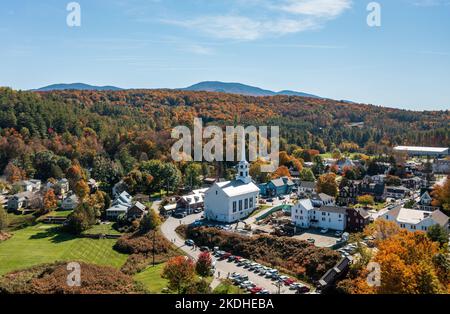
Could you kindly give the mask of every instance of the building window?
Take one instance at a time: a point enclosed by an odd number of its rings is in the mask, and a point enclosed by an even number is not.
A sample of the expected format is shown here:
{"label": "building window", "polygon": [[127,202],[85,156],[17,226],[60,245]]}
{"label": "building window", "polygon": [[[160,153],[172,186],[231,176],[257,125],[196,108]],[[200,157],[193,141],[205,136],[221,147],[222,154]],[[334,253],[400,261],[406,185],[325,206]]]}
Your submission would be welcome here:
{"label": "building window", "polygon": [[239,211],[242,211],[242,200],[239,200]]}
{"label": "building window", "polygon": [[244,202],[244,209],[247,210],[248,208],[248,199],[246,198]]}
{"label": "building window", "polygon": [[234,202],[233,200],[233,212],[234,214],[237,210],[236,205],[237,205],[235,200]]}
{"label": "building window", "polygon": [[253,197],[249,198],[249,206],[252,210],[253,208]]}

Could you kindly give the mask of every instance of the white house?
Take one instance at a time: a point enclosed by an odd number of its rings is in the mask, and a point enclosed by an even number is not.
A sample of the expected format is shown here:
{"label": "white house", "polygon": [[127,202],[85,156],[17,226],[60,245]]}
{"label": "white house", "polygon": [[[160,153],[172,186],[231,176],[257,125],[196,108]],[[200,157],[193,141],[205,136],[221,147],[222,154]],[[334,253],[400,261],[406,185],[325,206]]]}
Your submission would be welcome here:
{"label": "white house", "polygon": [[346,207],[328,206],[315,207],[311,199],[302,199],[296,204],[294,206],[291,211],[291,217],[292,221],[297,227],[304,228],[314,228],[329,229],[341,231],[344,231],[346,227]]}
{"label": "white house", "polygon": [[398,206],[381,216],[386,220],[395,222],[402,228],[406,229],[410,231],[422,231],[426,232],[428,229],[430,227],[437,224],[443,226],[448,230],[449,218],[443,213],[439,209],[432,212],[414,209],[403,208],[402,206]]}
{"label": "white house", "polygon": [[128,210],[133,206],[132,201],[132,197],[128,192],[124,191],[119,194],[116,197],[112,203],[112,206],[106,210],[106,217],[109,219],[115,219],[122,214],[127,214]]}
{"label": "white house", "polygon": [[439,173],[446,174],[450,174],[450,159],[435,159],[433,163],[433,173]]}
{"label": "white house", "polygon": [[17,184],[23,188],[23,191],[27,192],[39,191],[41,188],[41,180],[31,179],[29,180],[24,180]]}
{"label": "white house", "polygon": [[245,218],[257,208],[258,204],[258,200],[257,200],[260,190],[257,185],[253,182],[249,173],[249,164],[246,160],[245,155],[245,150],[242,148],[242,156],[237,168],[237,174],[235,180],[223,182],[215,182],[205,193],[204,201],[205,213],[205,217],[210,220],[229,223]]}
{"label": "white house", "polygon": [[79,199],[77,195],[73,194],[70,195],[64,199],[61,205],[62,209],[65,210],[71,210],[75,209],[78,205],[79,203]]}
{"label": "white house", "polygon": [[411,192],[408,188],[401,186],[386,186],[385,191],[386,198],[387,197],[398,199],[402,199],[409,195]]}
{"label": "white house", "polygon": [[432,205],[433,198],[432,200],[432,198],[427,190],[425,190],[420,197],[419,201],[417,204],[417,206],[419,210],[428,211],[434,211],[436,210],[440,208]]}
{"label": "white house", "polygon": [[298,193],[306,193],[310,194],[311,193],[316,192],[316,182],[312,181],[301,181],[298,186]]}
{"label": "white house", "polygon": [[335,205],[335,198],[324,193],[314,193],[311,197],[311,201],[314,206],[316,207],[327,206],[331,206]]}

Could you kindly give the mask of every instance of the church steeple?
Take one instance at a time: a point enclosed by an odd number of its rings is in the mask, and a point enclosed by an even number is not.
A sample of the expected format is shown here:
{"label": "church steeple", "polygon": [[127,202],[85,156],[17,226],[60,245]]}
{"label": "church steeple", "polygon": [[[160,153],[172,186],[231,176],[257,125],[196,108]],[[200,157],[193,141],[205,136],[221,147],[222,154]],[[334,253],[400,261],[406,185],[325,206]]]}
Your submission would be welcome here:
{"label": "church steeple", "polygon": [[241,146],[241,156],[240,161],[237,166],[237,171],[236,180],[240,180],[243,182],[247,184],[251,182],[251,177],[249,173],[249,164],[246,159],[245,144],[245,132],[242,137]]}

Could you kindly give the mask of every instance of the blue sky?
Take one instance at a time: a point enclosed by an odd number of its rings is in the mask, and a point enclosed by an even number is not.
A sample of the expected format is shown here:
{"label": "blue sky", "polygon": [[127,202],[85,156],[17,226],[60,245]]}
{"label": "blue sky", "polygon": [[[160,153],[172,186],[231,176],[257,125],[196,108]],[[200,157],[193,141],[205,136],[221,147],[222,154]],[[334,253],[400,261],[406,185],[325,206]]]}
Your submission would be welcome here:
{"label": "blue sky", "polygon": [[68,1],[58,0],[1,0],[0,14],[0,85],[21,89],[29,89],[55,83],[81,82],[99,85],[113,85],[126,88],[180,88],[205,80],[239,82],[273,90],[291,89],[315,94],[326,97],[415,110],[450,109],[450,0],[381,0],[381,27],[371,28],[366,23],[368,0],[78,0],[81,7],[81,27],[69,28],[66,23]]}

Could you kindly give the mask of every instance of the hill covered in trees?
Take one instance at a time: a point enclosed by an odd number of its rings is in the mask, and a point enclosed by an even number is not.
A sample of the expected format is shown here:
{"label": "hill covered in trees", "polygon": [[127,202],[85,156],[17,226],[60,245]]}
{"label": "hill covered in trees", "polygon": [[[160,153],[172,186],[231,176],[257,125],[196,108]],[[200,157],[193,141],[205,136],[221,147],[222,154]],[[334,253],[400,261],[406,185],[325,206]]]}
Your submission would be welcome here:
{"label": "hill covered in trees", "polygon": [[[317,150],[321,152],[331,151],[337,147],[346,147],[350,150],[371,153],[388,152],[393,145],[403,144],[414,145],[450,146],[450,111],[417,112],[335,101],[291,96],[256,97],[209,92],[160,90],[81,91],[23,92],[0,87],[0,173],[10,162],[27,173],[28,177],[33,177],[37,173],[42,177],[58,177],[60,172],[66,172],[72,160],[78,160],[83,167],[91,168],[97,160],[97,168],[110,169],[117,164],[127,174],[140,161],[155,159],[170,161],[170,147],[174,141],[170,137],[172,127],[179,125],[192,126],[194,117],[203,117],[204,124],[231,125],[238,123],[246,125],[279,125],[281,133],[281,150],[291,151],[293,146]],[[365,122],[362,127],[351,126],[356,122]]]}

